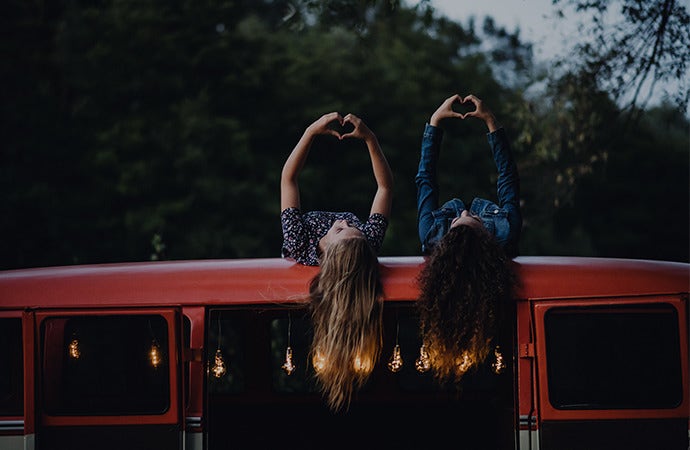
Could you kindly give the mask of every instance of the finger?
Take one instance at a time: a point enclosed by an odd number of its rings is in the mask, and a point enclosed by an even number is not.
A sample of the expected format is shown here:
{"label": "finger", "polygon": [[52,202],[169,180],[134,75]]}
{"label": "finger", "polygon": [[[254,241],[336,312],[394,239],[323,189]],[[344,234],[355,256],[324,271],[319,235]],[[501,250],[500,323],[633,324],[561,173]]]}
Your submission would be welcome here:
{"label": "finger", "polygon": [[478,104],[479,100],[477,97],[472,94],[469,95],[468,95],[463,99],[463,103],[469,101],[476,105]]}
{"label": "finger", "polygon": [[327,134],[332,135],[338,138],[339,139],[341,139],[341,136],[339,132],[335,130],[330,129],[326,129],[323,134]]}
{"label": "finger", "polygon": [[357,116],[355,114],[349,113],[345,116],[344,120],[347,122],[352,123],[357,123],[361,122],[361,119]]}
{"label": "finger", "polygon": [[325,114],[322,117],[323,122],[327,124],[333,122],[337,121],[342,124],[342,118],[339,112],[331,112],[331,113]]}

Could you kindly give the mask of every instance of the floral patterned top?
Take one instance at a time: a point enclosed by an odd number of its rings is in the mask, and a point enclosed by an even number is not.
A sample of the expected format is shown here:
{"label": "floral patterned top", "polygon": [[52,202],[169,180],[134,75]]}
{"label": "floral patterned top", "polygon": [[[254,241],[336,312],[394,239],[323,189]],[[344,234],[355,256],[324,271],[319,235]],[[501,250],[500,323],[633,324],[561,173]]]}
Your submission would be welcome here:
{"label": "floral patterned top", "polygon": [[287,208],[281,212],[281,221],[283,236],[282,257],[293,259],[299,263],[306,265],[315,266],[319,265],[318,244],[320,240],[328,231],[335,220],[344,220],[361,231],[376,253],[380,250],[388,224],[388,220],[384,215],[377,213],[372,214],[364,224],[355,214],[348,212],[336,212],[314,211],[303,213],[297,207]]}

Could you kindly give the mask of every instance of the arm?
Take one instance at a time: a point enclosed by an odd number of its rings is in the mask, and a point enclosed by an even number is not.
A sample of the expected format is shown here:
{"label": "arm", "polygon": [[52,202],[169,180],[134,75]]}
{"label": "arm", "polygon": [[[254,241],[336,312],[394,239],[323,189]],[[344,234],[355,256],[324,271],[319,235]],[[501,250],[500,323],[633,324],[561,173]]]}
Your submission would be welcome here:
{"label": "arm", "polygon": [[343,119],[343,123],[351,123],[354,127],[352,132],[342,135],[341,139],[350,138],[358,138],[364,140],[368,149],[372,165],[374,175],[377,185],[377,189],[371,206],[370,215],[377,213],[389,218],[391,213],[393,189],[393,177],[391,169],[375,135],[358,117],[352,114],[349,114]]}
{"label": "arm", "polygon": [[303,167],[315,136],[329,134],[341,138],[337,131],[327,128],[328,124],[337,120],[342,126],[343,120],[339,113],[335,112],[331,112],[322,116],[309,126],[307,128],[284,164],[281,175],[281,211],[291,207],[300,208],[300,199],[298,181],[298,176]]}
{"label": "arm", "polygon": [[418,234],[421,242],[424,242],[426,236],[434,221],[432,212],[438,208],[439,198],[437,175],[437,165],[443,132],[440,126],[441,121],[448,118],[463,118],[462,114],[453,111],[452,105],[457,102],[462,103],[462,98],[456,94],[445,99],[433,114],[425,128],[422,141],[420,160],[415,180],[417,191]]}
{"label": "arm", "polygon": [[[511,230],[509,240],[515,248],[520,235],[522,224],[522,218],[520,210],[520,184],[519,175],[505,131],[498,123],[494,115],[482,101],[473,95],[468,95],[463,101],[470,101],[476,106],[476,110],[465,114],[465,117],[471,116],[483,119],[489,131],[487,136],[498,172],[497,189],[498,205],[507,211]],[[512,252],[516,251],[513,247]]]}
{"label": "arm", "polygon": [[462,102],[471,102],[475,105],[476,109],[465,114],[464,117],[477,117],[484,121],[489,132],[488,138],[498,172],[497,189],[498,202],[500,207],[505,207],[509,205],[519,208],[519,178],[516,165],[504,130],[499,125],[493,113],[482,101],[473,95],[467,95]]}

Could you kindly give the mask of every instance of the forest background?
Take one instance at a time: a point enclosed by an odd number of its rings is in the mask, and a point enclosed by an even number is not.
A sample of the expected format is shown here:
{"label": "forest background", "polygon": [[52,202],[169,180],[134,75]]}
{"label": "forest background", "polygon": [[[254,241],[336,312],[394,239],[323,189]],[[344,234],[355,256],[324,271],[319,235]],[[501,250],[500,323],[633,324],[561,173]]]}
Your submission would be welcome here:
{"label": "forest background", "polygon": [[[327,111],[351,112],[361,117],[378,137],[395,175],[393,212],[381,256],[421,254],[416,229],[415,176],[424,124],[442,101],[453,93],[478,95],[493,109],[509,135],[521,176],[524,225],[520,254],[625,257],[689,262],[690,158],[687,82],[690,46],[686,7],[669,0],[646,2],[626,16],[628,29],[640,31],[652,23],[653,38],[638,48],[629,38],[613,52],[604,45],[576,46],[567,58],[536,64],[530,43],[521,41],[519,30],[505,30],[489,18],[468,18],[463,24],[446,18],[428,2],[344,0],[47,1],[8,0],[2,7],[1,123],[0,200],[2,207],[0,269],[124,261],[280,257],[279,180],[282,165],[307,125]],[[325,138],[316,141],[300,179],[303,209],[349,210],[366,217],[375,186],[365,145]],[[468,120],[447,124],[440,167],[441,198],[495,197],[496,174],[482,123]],[[636,78],[640,73],[677,82],[680,90],[650,104],[638,100]],[[608,43],[611,30],[597,26],[596,14],[609,3],[634,6],[634,0],[597,1],[554,0],[554,7],[569,1],[573,15],[594,7],[593,35]],[[650,48],[652,57],[637,61]]]}

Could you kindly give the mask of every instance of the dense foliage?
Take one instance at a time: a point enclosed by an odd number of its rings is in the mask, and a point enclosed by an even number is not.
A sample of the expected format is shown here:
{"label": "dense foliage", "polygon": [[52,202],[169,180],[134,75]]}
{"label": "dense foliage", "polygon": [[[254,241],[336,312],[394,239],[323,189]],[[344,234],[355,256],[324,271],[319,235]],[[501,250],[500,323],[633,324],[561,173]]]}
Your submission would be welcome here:
{"label": "dense foliage", "polygon": [[[360,115],[377,135],[395,174],[394,212],[381,255],[418,255],[414,180],[424,122],[442,101],[452,93],[474,93],[490,104],[512,138],[523,183],[525,227],[521,253],[627,256],[688,261],[688,120],[677,106],[667,105],[648,110],[634,126],[622,119],[613,99],[584,74],[570,73],[544,84],[532,60],[530,45],[491,21],[457,23],[438,14],[426,1],[412,8],[396,1],[347,0],[316,2],[237,0],[212,1],[124,0],[32,2],[9,0],[2,7],[4,65],[0,69],[2,86],[0,180],[3,212],[0,227],[4,240],[0,268],[161,259],[278,257],[281,242],[278,181],[282,164],[306,126],[323,113],[335,110]],[[323,140],[316,143],[300,181],[304,209],[350,210],[365,216],[375,187],[364,145]],[[481,124],[464,121],[449,127],[444,145],[441,180],[442,197],[495,196],[495,172]]]}

